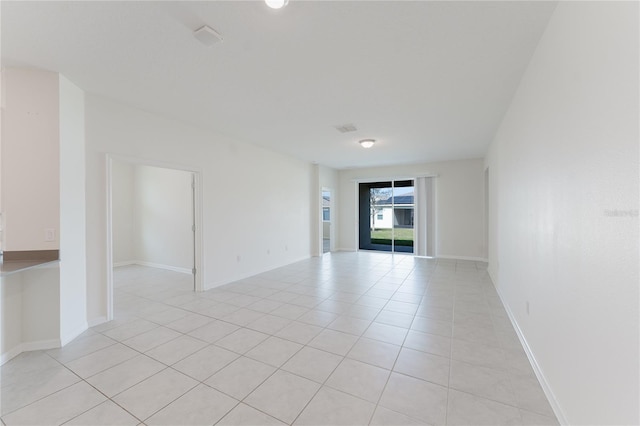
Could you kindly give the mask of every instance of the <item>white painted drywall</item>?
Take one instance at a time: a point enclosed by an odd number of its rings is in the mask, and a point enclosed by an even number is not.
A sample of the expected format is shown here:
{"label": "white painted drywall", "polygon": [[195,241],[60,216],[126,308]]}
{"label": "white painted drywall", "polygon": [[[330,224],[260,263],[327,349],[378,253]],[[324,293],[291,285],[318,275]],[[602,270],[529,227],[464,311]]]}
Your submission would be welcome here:
{"label": "white painted drywall", "polygon": [[[61,279],[60,269],[58,263],[52,263],[21,272],[22,278],[21,341],[23,350],[50,349],[61,345],[60,341],[62,321],[67,321],[67,326],[74,326],[72,313],[64,313],[62,309],[70,309],[67,304],[63,306],[55,302],[61,299],[60,289]],[[70,308],[84,310],[84,306],[77,308]]]}
{"label": "white painted drywall", "polygon": [[0,353],[2,357],[1,363],[5,362],[10,358],[20,352],[22,343],[22,292],[23,288],[22,283],[22,274],[16,273],[17,274],[8,275],[0,278],[0,290],[2,311],[1,312],[1,318]]}
{"label": "white painted drywall", "polygon": [[2,318],[1,322],[0,365],[24,351],[43,349],[48,349],[60,346],[60,305],[54,301],[59,300],[60,271],[57,263],[52,263],[31,269],[7,275],[1,278],[0,296]]}
{"label": "white painted drywall", "polygon": [[191,184],[192,174],[185,171],[139,165],[134,167],[135,192],[133,205],[134,209],[134,232],[135,260],[145,263],[158,265],[190,271],[194,267],[193,246],[193,208]]}
{"label": "white painted drywall", "polygon": [[435,182],[436,192],[435,198],[436,232],[436,256],[443,257],[482,259],[484,254],[483,183],[483,160],[479,159],[373,168],[340,170],[339,199],[340,203],[339,218],[340,222],[339,239],[339,248],[345,250],[357,250],[357,207],[356,180],[407,178],[428,174],[436,174]]}
{"label": "white painted drywall", "polygon": [[[4,135],[2,127],[3,118],[5,114],[6,94],[5,85],[6,81],[4,76],[4,72],[0,67],[0,250],[3,250],[4,242],[4,236],[3,232],[4,224],[4,220],[2,204],[3,199],[2,194],[3,190],[2,183],[2,142]],[[0,319],[2,315],[0,310]],[[1,322],[0,324],[0,330],[1,328]]]}
{"label": "white painted drywall", "polygon": [[[4,250],[11,251],[59,249],[59,217],[59,93],[58,74],[45,71],[9,68],[2,71],[4,101],[2,135],[2,202],[4,226]],[[45,229],[54,229],[56,236],[55,241],[45,242]]]}
{"label": "white painted drywall", "polygon": [[491,147],[487,160],[490,176],[490,271],[497,288],[523,335],[555,400],[560,420],[569,424],[639,424],[639,265],[638,240],[639,174],[638,83],[639,67],[638,2],[559,2]]}
{"label": "white painted drywall", "polygon": [[159,166],[163,165],[202,172],[202,196],[204,279],[205,287],[209,288],[309,257],[310,253],[310,205],[312,181],[311,164],[252,145],[241,143],[223,135],[215,134],[180,122],[167,119],[94,95],[86,95],[87,164],[87,221],[88,315],[90,322],[106,315],[106,153],[147,161]]}
{"label": "white painted drywall", "polygon": [[84,92],[60,74],[59,81],[59,104],[60,154],[59,158],[60,236],[60,337],[63,345],[87,329],[86,294],[86,213],[85,164],[85,117]]}
{"label": "white painted drywall", "polygon": [[134,194],[135,190],[134,175],[134,166],[129,162],[113,160],[112,165],[112,235],[113,259],[114,265],[132,262],[136,260],[134,245]]}

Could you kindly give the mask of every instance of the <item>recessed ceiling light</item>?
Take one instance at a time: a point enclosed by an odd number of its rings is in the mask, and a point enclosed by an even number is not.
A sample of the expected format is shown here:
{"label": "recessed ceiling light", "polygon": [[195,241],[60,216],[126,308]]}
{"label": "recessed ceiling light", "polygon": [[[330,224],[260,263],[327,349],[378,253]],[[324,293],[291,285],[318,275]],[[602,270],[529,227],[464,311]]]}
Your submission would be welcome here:
{"label": "recessed ceiling light", "polygon": [[362,147],[367,149],[372,147],[375,143],[376,142],[375,139],[363,139],[358,142]]}
{"label": "recessed ceiling light", "polygon": [[289,0],[265,0],[265,3],[271,8],[276,9],[280,9],[288,5]]}

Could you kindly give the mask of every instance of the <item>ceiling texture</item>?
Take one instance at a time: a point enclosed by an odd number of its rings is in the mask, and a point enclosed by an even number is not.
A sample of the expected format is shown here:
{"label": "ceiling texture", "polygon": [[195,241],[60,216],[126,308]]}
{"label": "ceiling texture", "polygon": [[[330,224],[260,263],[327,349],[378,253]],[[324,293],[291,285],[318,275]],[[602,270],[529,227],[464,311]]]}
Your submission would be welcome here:
{"label": "ceiling texture", "polygon": [[[314,1],[292,0],[285,9],[270,10],[263,1],[106,1],[46,2],[1,1],[2,66],[34,67],[59,72],[86,91],[111,98],[133,106],[303,159],[339,169],[483,157],[511,100],[555,6],[555,2],[525,1]],[[207,48],[192,35],[201,25],[208,25],[222,35],[224,41]],[[376,138],[376,146],[366,150],[357,145],[358,139]],[[334,126],[355,124],[356,132],[339,133]]]}

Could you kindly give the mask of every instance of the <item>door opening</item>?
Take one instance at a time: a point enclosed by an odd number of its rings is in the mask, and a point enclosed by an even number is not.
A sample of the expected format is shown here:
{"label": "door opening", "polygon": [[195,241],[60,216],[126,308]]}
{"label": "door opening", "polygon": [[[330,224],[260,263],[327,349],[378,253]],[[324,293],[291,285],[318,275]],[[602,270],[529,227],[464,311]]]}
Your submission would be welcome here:
{"label": "door opening", "polygon": [[176,281],[181,287],[195,291],[202,291],[202,286],[200,250],[201,244],[200,219],[199,177],[198,172],[138,162],[134,160],[107,157],[107,187],[109,195],[107,209],[108,234],[107,243],[107,294],[107,320],[113,319],[113,309],[114,267],[136,265],[179,272]]}
{"label": "door opening", "polygon": [[414,253],[414,216],[415,212],[414,195],[414,180],[398,180],[390,181],[359,183],[359,249],[409,253]]}
{"label": "door opening", "polygon": [[490,204],[489,206],[490,199],[489,176],[489,168],[486,168],[484,172],[484,256],[488,261],[489,255],[489,226]]}
{"label": "door opening", "polygon": [[331,247],[332,243],[331,239],[332,227],[332,218],[333,214],[332,207],[331,190],[326,188],[322,188],[322,216],[321,220],[322,232],[322,254],[327,253],[331,251]]}

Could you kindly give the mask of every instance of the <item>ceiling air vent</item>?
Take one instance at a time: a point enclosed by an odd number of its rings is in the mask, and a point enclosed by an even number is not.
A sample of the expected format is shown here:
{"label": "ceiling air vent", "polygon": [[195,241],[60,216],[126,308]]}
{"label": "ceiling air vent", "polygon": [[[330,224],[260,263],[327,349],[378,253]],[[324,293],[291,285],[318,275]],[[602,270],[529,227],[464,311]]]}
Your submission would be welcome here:
{"label": "ceiling air vent", "polygon": [[197,39],[202,43],[207,46],[211,46],[217,43],[222,42],[223,38],[219,33],[210,27],[205,25],[193,32],[196,39]]}
{"label": "ceiling air vent", "polygon": [[341,125],[333,126],[341,133],[346,133],[358,131],[355,125],[353,124],[343,124],[345,125]]}

